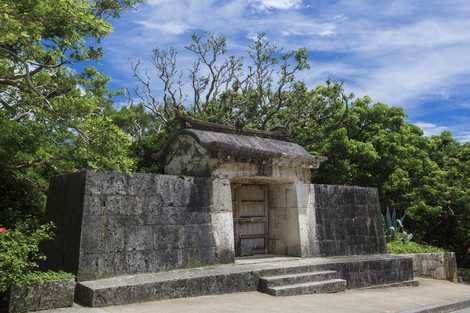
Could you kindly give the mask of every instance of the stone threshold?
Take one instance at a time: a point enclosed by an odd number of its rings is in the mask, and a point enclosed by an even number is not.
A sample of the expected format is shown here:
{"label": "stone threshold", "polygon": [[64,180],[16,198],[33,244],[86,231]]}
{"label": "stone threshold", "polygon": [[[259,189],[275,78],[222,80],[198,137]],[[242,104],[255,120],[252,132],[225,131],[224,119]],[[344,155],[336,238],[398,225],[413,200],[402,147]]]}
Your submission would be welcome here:
{"label": "stone threshold", "polygon": [[234,264],[227,264],[196,268],[174,270],[165,272],[129,275],[90,281],[82,281],[77,284],[75,301],[86,306],[97,307],[176,298],[209,295],[257,290],[260,276],[322,270],[334,270],[338,272],[340,277],[346,280],[349,288],[360,288],[370,286],[396,283],[413,280],[412,261],[411,257],[384,254],[382,255],[372,255],[314,258],[294,258],[282,257],[266,258],[264,262],[257,258],[237,260]]}

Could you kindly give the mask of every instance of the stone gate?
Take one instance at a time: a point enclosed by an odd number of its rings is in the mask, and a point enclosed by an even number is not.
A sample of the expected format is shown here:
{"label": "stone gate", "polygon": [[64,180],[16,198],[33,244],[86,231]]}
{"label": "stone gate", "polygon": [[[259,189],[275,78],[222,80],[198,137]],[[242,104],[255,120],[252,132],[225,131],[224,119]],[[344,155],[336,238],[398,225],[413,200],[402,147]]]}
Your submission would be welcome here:
{"label": "stone gate", "polygon": [[386,253],[383,229],[377,190],[372,188],[320,185],[311,184],[311,171],[318,168],[324,157],[311,155],[300,146],[287,140],[279,134],[237,129],[219,125],[186,120],[183,129],[174,134],[157,156],[164,165],[164,174],[139,174],[97,173],[89,171],[58,176],[51,180],[47,209],[48,218],[56,223],[58,231],[55,241],[47,247],[49,258],[48,267],[76,273],[79,281],[128,274],[166,271],[171,269],[193,267],[221,263],[232,263],[236,257],[259,254],[312,257],[376,254]]}

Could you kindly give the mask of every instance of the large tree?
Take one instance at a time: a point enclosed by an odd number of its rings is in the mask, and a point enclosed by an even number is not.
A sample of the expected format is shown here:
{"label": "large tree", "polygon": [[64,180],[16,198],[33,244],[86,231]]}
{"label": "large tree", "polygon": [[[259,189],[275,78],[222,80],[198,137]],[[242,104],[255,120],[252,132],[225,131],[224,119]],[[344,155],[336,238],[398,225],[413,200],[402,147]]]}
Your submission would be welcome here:
{"label": "large tree", "polygon": [[106,86],[108,79],[89,67],[84,67],[82,63],[96,61],[103,53],[98,43],[113,29],[106,19],[118,16],[121,11],[134,5],[137,0],[0,0],[0,175],[3,179],[0,183],[0,224],[6,225],[27,214],[37,214],[43,208],[48,177],[56,173],[84,168],[130,170],[134,162],[126,155],[129,144],[128,135],[113,123],[111,118],[105,114],[105,108],[110,105],[113,94],[109,92]]}

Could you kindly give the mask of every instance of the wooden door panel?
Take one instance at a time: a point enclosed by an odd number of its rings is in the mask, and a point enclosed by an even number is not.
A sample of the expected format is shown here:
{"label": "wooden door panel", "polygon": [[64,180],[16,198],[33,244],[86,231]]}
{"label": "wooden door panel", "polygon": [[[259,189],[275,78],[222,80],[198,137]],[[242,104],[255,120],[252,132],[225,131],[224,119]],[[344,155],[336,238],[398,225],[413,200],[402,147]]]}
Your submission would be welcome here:
{"label": "wooden door panel", "polygon": [[265,249],[265,239],[263,238],[248,238],[246,239],[241,239],[240,256],[244,256],[256,254],[263,254]]}
{"label": "wooden door panel", "polygon": [[264,202],[265,198],[264,191],[266,186],[262,185],[242,185],[240,189],[239,196],[241,201],[259,201]]}
{"label": "wooden door panel", "polygon": [[252,202],[242,201],[240,204],[239,216],[242,217],[255,217],[260,216],[260,217],[265,215],[265,203],[263,202]]}
{"label": "wooden door panel", "polygon": [[241,256],[262,253],[266,253],[267,235],[268,231],[267,204],[267,186],[263,185],[238,185],[233,187],[234,221],[234,228],[236,255]]}
{"label": "wooden door panel", "polygon": [[265,232],[265,222],[260,222],[262,223],[240,223],[240,234],[243,235],[256,235],[263,236]]}

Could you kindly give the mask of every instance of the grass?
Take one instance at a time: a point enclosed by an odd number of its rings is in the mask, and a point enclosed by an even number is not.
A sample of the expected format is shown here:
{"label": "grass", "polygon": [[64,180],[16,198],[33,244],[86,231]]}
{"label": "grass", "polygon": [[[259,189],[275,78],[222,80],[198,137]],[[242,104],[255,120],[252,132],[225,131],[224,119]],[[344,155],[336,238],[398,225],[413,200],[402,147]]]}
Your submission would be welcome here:
{"label": "grass", "polygon": [[387,243],[387,251],[392,254],[397,254],[420,253],[427,253],[446,252],[446,250],[435,246],[419,244],[411,241],[407,242],[396,240]]}

